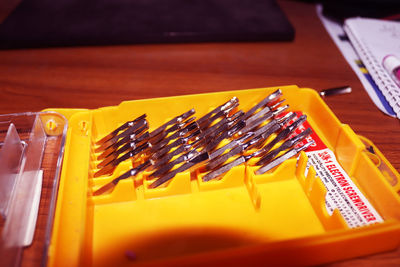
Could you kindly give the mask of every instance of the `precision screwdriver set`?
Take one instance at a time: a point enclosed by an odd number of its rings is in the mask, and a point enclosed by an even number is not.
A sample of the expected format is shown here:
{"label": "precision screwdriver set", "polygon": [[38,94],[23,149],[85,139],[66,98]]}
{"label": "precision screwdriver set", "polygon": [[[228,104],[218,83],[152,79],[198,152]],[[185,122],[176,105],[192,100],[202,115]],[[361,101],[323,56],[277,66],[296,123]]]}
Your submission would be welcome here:
{"label": "precision screwdriver set", "polygon": [[[97,165],[100,169],[94,173],[94,178],[112,174],[119,164],[127,160],[132,161],[134,167],[93,192],[94,197],[105,193],[115,188],[120,180],[130,178],[135,179],[141,172],[154,170],[145,178],[149,180],[156,178],[148,187],[153,188],[159,187],[166,183],[179,173],[195,168],[199,171],[203,170],[207,172],[202,178],[203,182],[218,178],[227,173],[230,169],[243,163],[254,157],[260,157],[258,165],[267,162],[274,165],[274,157],[281,151],[292,148],[312,132],[309,128],[305,131],[288,140],[279,147],[270,152],[273,146],[282,140],[290,136],[306,119],[305,114],[290,124],[290,119],[297,116],[292,112],[288,112],[285,116],[277,117],[289,107],[279,105],[285,100],[280,100],[282,92],[278,89],[246,112],[233,110],[239,106],[238,98],[234,97],[227,102],[217,107],[197,120],[194,116],[195,110],[191,109],[165,123],[149,133],[145,114],[123,124],[97,142],[95,152],[100,154],[96,159],[102,160]],[[280,132],[271,142],[264,146],[268,138],[278,131]],[[259,149],[248,155],[243,155],[245,151],[258,146]],[[296,154],[310,145],[310,143],[298,149]],[[263,166],[258,172],[268,170],[268,166]],[[228,161],[238,155],[236,159]],[[220,145],[225,140],[226,144]],[[204,165],[201,169],[199,165]]]}
{"label": "precision screwdriver set", "polygon": [[355,134],[347,125],[341,124],[314,90],[289,86],[255,89],[122,102],[119,106],[101,108],[96,110],[68,109],[49,109],[44,112],[54,112],[64,115],[68,120],[64,153],[54,218],[48,226],[51,231],[45,262],[50,266],[119,266],[123,265],[180,266],[232,264],[232,265],[271,264],[311,265],[324,263],[396,248],[400,243],[400,219],[399,174],[369,140]]}

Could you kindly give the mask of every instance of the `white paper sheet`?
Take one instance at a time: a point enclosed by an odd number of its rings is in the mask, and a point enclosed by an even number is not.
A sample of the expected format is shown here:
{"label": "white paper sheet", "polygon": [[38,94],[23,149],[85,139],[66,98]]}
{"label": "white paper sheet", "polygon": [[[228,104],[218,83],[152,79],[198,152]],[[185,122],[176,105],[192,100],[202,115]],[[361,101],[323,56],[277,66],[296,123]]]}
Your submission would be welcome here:
{"label": "white paper sheet", "polygon": [[343,29],[342,25],[323,16],[322,13],[322,5],[318,4],[317,7],[317,13],[319,17],[325,28],[341,52],[344,57],[358,77],[368,94],[371,99],[374,103],[381,111],[390,116],[395,117],[395,113],[382,93],[374,81],[372,77],[365,68],[350,42],[347,40],[346,35]]}

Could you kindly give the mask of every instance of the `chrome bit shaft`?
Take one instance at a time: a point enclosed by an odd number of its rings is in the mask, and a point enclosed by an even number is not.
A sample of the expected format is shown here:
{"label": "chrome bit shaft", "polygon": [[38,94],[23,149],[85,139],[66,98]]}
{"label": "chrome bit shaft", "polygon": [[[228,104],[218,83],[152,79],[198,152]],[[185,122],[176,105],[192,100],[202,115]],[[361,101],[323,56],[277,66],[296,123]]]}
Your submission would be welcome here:
{"label": "chrome bit shaft", "polygon": [[119,132],[133,126],[138,122],[145,119],[146,118],[146,114],[144,114],[132,121],[129,121],[120,126],[104,137],[95,143],[98,145],[100,145],[117,135]]}
{"label": "chrome bit shaft", "polygon": [[207,160],[209,157],[207,152],[201,152],[203,153],[198,152],[200,153],[198,154],[187,162],[183,164],[179,167],[167,173],[166,174],[155,181],[148,187],[153,188],[155,188],[163,184],[171,179],[177,174],[184,171],[188,170],[198,164]]}
{"label": "chrome bit shaft", "polygon": [[263,174],[266,172],[279,165],[288,159],[296,155],[301,151],[302,151],[306,149],[314,143],[314,141],[307,143],[301,147],[297,148],[293,148],[288,151],[284,154],[275,159],[266,165],[263,166],[258,169],[255,173],[258,175]]}
{"label": "chrome bit shaft", "polygon": [[311,130],[312,129],[308,128],[306,130],[287,140],[283,143],[277,148],[271,151],[260,159],[256,164],[257,165],[263,165],[268,162],[269,162],[274,158],[281,152],[290,148],[291,148],[308,136],[311,134]]}

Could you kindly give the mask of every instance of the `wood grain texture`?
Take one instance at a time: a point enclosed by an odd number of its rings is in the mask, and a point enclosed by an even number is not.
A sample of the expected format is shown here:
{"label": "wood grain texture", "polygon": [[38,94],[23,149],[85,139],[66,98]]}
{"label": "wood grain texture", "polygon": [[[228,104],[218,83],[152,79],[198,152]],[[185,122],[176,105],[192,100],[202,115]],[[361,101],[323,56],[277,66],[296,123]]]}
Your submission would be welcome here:
{"label": "wood grain texture", "polygon": [[[369,98],[358,79],[326,32],[318,18],[313,5],[289,1],[278,1],[296,29],[296,37],[294,42],[256,43],[226,43],[147,45],[38,49],[0,51],[0,114],[29,111],[37,111],[47,108],[95,108],[118,104],[122,101],[129,100],[177,95],[295,84],[301,87],[308,87],[318,90],[345,85],[351,86],[353,91],[350,95],[327,97],[326,102],[342,122],[350,125],[355,132],[368,138],[380,149],[397,170],[400,170],[400,129],[399,120],[386,116],[377,109]],[[395,265],[400,263],[400,249],[392,252],[375,255],[333,264],[331,266],[370,265]],[[38,262],[32,258],[32,265]]]}

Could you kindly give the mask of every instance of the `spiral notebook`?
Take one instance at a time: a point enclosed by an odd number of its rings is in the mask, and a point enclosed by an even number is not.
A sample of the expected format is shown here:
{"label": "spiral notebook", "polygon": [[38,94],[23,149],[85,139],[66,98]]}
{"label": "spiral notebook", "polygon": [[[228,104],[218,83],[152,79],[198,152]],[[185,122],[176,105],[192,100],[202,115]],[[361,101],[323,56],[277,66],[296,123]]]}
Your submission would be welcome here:
{"label": "spiral notebook", "polygon": [[388,21],[375,19],[363,18],[357,18],[345,19],[344,29],[356,51],[377,85],[396,114],[397,118],[400,118],[400,89],[396,84],[389,74],[384,68],[382,64],[384,58],[388,55],[393,55],[400,58],[400,22]]}

